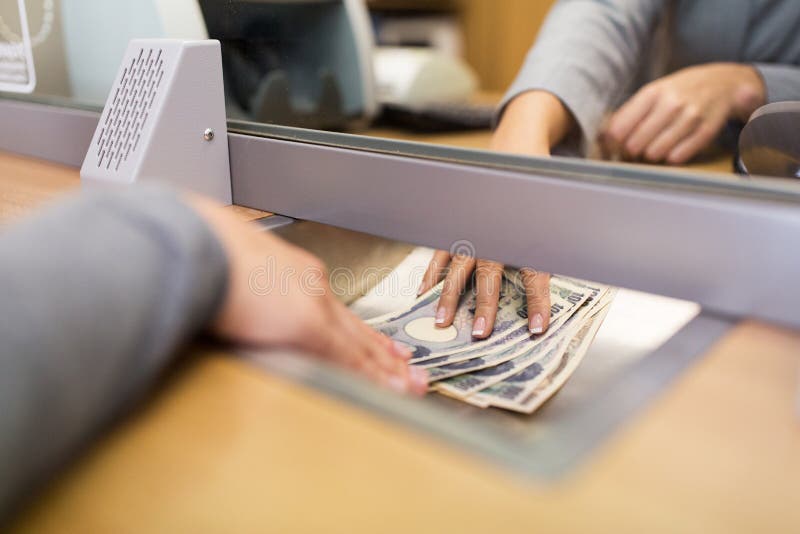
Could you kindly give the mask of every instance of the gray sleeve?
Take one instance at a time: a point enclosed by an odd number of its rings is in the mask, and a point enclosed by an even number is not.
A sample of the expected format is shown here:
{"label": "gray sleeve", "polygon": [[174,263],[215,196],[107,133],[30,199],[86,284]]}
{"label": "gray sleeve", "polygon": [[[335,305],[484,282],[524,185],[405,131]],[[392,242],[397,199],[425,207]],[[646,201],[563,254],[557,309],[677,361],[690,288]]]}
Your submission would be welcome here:
{"label": "gray sleeve", "polygon": [[783,101],[793,101],[800,100],[800,67],[793,65],[787,65],[763,63],[757,63],[753,65],[758,71],[764,81],[767,92],[767,103],[771,103]]}
{"label": "gray sleeve", "polygon": [[227,261],[220,243],[202,219],[173,193],[167,189],[138,187],[114,192],[84,192],[0,233],[0,441],[0,519],[17,499],[68,459],[100,429],[132,404],[162,372],[180,344],[204,326],[216,311],[224,295],[227,276]]}
{"label": "gray sleeve", "polygon": [[522,68],[501,104],[500,114],[508,102],[521,93],[532,90],[542,90],[555,94],[573,115],[580,130],[568,141],[585,154],[590,143],[595,139],[604,115],[619,101],[622,94],[635,82],[649,42],[665,6],[665,0],[561,0],[553,6],[542,27],[536,42],[528,54]]}

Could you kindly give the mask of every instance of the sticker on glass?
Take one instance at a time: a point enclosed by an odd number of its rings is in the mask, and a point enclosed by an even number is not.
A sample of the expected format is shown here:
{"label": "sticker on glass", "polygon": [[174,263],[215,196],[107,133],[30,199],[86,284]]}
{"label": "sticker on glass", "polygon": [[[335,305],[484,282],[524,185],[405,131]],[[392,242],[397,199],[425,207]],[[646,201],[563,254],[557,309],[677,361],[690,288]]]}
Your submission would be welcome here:
{"label": "sticker on glass", "polygon": [[27,15],[24,0],[2,0],[0,4],[0,91],[26,93],[32,92],[36,85],[36,78],[33,61],[31,36],[29,32]]}

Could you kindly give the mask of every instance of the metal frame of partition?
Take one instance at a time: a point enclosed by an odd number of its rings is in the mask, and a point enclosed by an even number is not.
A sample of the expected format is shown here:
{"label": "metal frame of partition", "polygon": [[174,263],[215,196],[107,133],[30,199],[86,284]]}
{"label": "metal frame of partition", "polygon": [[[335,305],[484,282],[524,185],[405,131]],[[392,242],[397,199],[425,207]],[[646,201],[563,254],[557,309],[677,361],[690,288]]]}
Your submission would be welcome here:
{"label": "metal frame of partition", "polygon": [[[272,126],[259,126],[230,121],[228,135],[234,203],[284,215],[276,225],[291,224],[291,218],[306,219],[413,243],[446,249],[456,240],[469,240],[478,256],[700,302],[705,310],[663,346],[578,404],[551,403],[537,419],[539,427],[520,432],[520,419],[497,419],[472,410],[465,418],[451,417],[455,411],[445,398],[423,403],[401,400],[334,372],[253,356],[253,361],[458,442],[538,476],[557,476],[580,459],[621,421],[632,414],[743,316],[800,328],[800,314],[795,313],[798,292],[793,279],[800,270],[800,254],[791,245],[800,233],[800,193],[780,182],[755,180],[731,184],[714,177],[563,160],[540,160]],[[99,111],[0,99],[0,148],[79,167],[99,117]]]}
{"label": "metal frame of partition", "polygon": [[80,167],[92,138],[101,113],[97,110],[72,108],[64,106],[56,106],[18,100],[0,99],[0,149],[48,160],[75,167]]}

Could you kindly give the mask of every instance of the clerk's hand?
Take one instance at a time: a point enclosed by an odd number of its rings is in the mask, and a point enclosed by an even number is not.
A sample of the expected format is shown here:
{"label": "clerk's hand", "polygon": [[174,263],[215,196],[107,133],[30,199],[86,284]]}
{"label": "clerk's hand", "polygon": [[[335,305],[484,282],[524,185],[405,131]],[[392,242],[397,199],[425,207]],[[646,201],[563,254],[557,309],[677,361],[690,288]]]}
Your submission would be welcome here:
{"label": "clerk's hand", "polygon": [[[445,251],[436,251],[426,272],[419,290],[420,294],[435,286],[444,278],[444,282],[436,314],[435,323],[437,327],[449,327],[453,322],[460,298],[470,278],[474,272],[476,293],[476,307],[472,335],[477,338],[484,339],[490,336],[495,322],[503,273],[503,266],[495,262],[484,260],[477,260],[469,256],[451,254]],[[550,307],[550,275],[530,269],[522,269],[519,274],[526,294],[530,332],[534,334],[542,333],[549,327]]]}
{"label": "clerk's hand", "polygon": [[754,67],[732,63],[711,63],[683,69],[644,86],[613,115],[600,137],[607,152],[619,154],[628,159],[642,159],[653,162],[665,161],[671,164],[685,163],[709,145],[717,136],[729,119],[738,119],[745,123],[756,109],[765,103],[766,93],[764,83]]}
{"label": "clerk's hand", "polygon": [[423,394],[427,391],[427,371],[407,364],[412,354],[408,349],[371,329],[335,298],[329,286],[325,267],[319,259],[269,233],[242,222],[228,211],[203,198],[193,196],[188,198],[190,204],[209,224],[222,243],[228,257],[229,269],[228,287],[221,309],[212,324],[213,332],[227,339],[251,345],[296,348],[356,371],[396,391]]}

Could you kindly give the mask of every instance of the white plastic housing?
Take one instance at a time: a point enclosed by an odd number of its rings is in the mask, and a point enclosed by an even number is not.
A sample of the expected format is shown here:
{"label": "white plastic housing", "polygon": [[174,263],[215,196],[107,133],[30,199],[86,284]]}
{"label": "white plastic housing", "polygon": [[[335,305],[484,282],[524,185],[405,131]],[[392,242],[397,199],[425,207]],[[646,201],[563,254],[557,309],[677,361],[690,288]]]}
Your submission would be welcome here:
{"label": "white plastic housing", "polygon": [[150,181],[167,183],[212,197],[226,204],[231,204],[231,189],[220,43],[214,40],[191,41],[167,39],[136,39],[131,41],[111,90],[81,170],[82,183],[91,184],[127,184]]}

